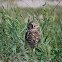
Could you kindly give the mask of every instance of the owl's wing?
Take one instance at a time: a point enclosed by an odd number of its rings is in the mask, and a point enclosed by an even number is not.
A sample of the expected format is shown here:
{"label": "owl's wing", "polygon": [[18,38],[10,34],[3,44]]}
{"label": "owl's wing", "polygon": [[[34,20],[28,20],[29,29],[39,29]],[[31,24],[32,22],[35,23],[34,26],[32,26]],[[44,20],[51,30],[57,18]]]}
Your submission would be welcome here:
{"label": "owl's wing", "polygon": [[27,41],[31,41],[32,37],[31,39],[31,35],[32,35],[30,31],[27,31],[25,37],[26,42]]}
{"label": "owl's wing", "polygon": [[34,47],[34,43],[35,44],[32,37],[32,31],[29,30],[26,32],[25,39],[26,44],[28,44],[32,47]]}

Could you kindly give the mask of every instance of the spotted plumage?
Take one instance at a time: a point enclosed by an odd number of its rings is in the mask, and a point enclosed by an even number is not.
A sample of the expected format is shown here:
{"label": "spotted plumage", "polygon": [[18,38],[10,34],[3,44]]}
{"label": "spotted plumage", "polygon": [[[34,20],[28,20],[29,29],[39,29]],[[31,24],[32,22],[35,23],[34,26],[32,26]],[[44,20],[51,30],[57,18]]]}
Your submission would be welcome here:
{"label": "spotted plumage", "polygon": [[25,41],[29,48],[29,49],[32,48],[33,48],[33,52],[36,46],[37,46],[40,41],[41,43],[41,39],[39,29],[39,24],[35,21],[31,21],[30,24],[29,22],[27,27],[28,29],[25,36]]}

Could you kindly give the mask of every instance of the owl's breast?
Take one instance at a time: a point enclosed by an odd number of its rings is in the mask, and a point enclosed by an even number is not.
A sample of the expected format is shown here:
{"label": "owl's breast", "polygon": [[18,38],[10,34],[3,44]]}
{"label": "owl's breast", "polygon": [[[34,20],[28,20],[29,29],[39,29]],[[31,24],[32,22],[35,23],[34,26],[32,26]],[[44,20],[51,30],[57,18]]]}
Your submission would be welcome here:
{"label": "owl's breast", "polygon": [[28,30],[26,33],[25,39],[27,43],[28,42],[30,45],[34,46],[41,41],[40,32],[37,30]]}

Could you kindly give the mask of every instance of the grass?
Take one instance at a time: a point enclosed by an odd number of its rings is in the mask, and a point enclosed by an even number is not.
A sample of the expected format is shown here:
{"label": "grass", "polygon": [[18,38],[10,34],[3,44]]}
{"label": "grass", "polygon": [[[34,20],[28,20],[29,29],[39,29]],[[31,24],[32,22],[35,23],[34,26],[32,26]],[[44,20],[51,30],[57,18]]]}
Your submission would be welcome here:
{"label": "grass", "polygon": [[[0,24],[0,61],[3,62],[61,62],[62,60],[62,13],[61,15],[62,11],[61,7],[58,7],[55,9],[59,9],[54,11],[52,9],[55,7],[41,8],[36,8],[34,9],[30,8],[26,8],[22,9],[24,8],[18,8],[20,7],[14,8],[6,9],[2,7],[0,10],[0,19],[2,19],[2,22]],[[36,55],[30,55],[29,52],[28,48],[25,44],[25,36],[27,29],[27,23],[30,22],[32,20],[34,20],[38,22],[40,26],[39,29],[40,29],[41,37],[41,39],[42,37],[41,42],[36,49],[35,54]],[[43,16],[43,19],[39,19],[38,16],[39,14]],[[25,20],[28,16],[27,22]],[[60,10],[61,8],[61,12]]]}

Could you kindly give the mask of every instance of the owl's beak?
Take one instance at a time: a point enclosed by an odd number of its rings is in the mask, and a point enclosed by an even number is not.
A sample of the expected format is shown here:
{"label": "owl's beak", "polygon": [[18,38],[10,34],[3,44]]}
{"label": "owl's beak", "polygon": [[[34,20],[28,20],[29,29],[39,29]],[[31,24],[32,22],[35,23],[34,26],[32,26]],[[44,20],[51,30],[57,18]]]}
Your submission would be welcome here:
{"label": "owl's beak", "polygon": [[30,25],[27,26],[28,29],[32,29],[34,27]]}

